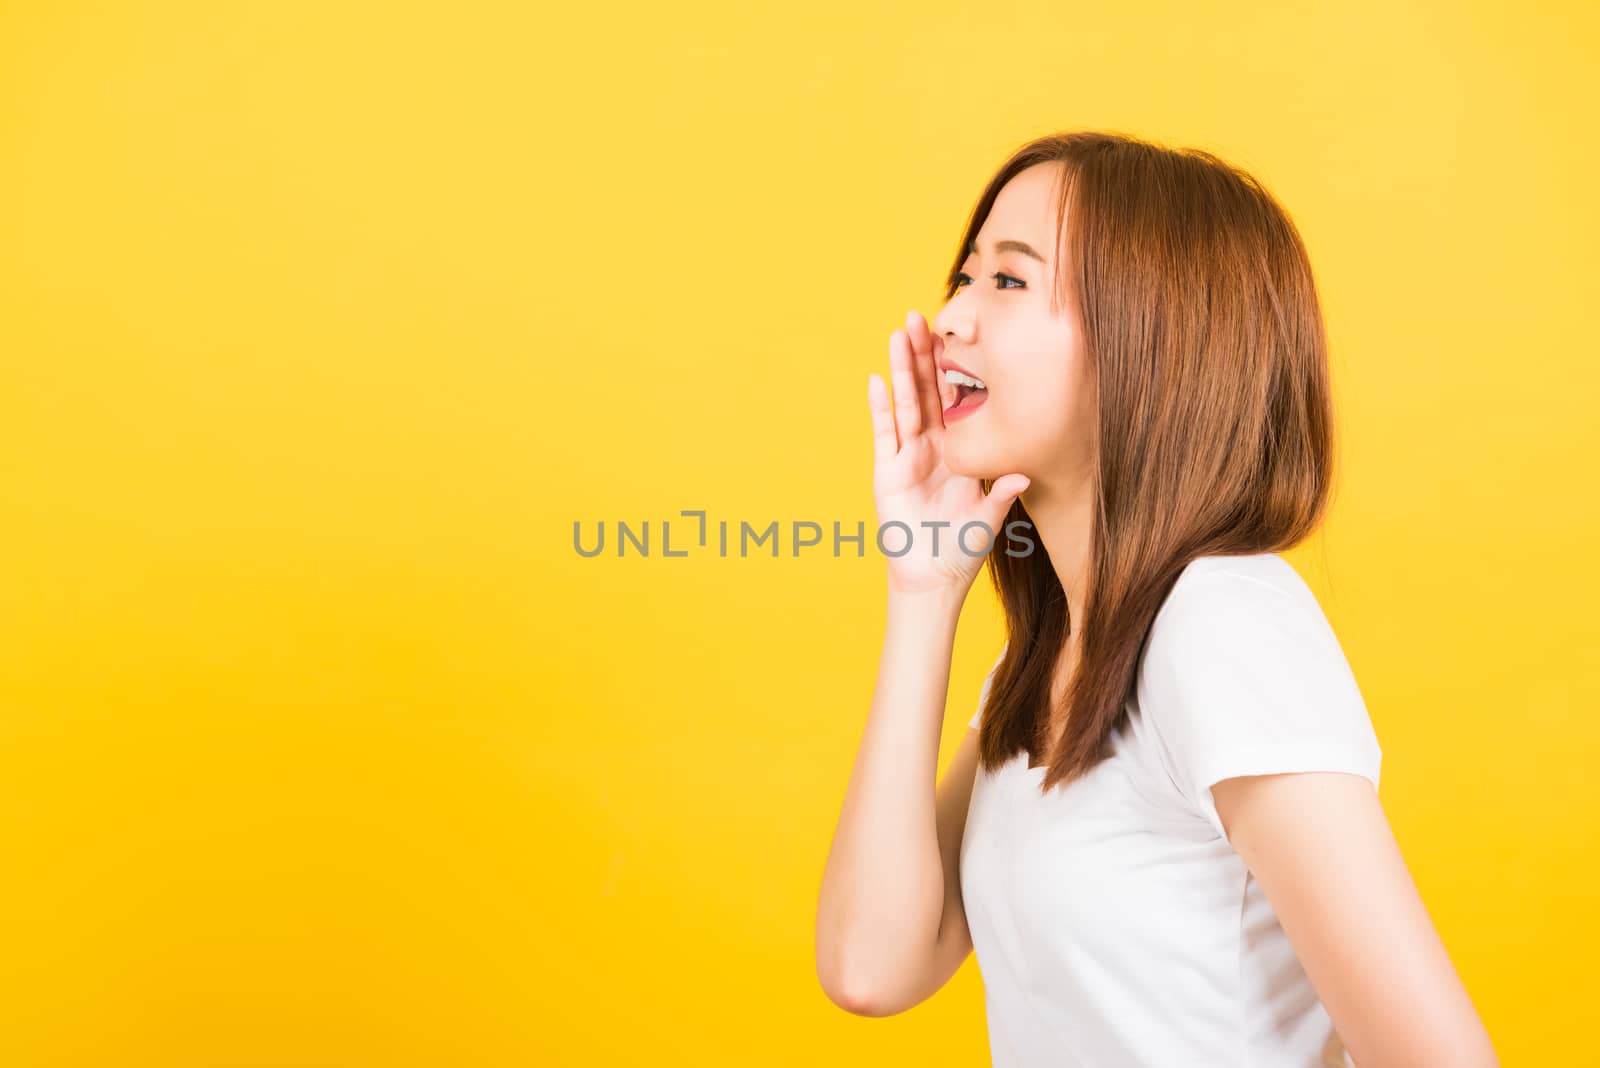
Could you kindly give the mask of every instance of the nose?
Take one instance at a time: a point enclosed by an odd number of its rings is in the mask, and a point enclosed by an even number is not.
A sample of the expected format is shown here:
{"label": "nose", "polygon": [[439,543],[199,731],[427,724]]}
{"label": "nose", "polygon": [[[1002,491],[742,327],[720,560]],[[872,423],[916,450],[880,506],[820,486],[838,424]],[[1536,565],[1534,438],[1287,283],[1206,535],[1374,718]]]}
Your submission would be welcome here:
{"label": "nose", "polygon": [[972,323],[970,314],[964,311],[959,296],[945,304],[930,323],[935,339],[942,339],[941,344],[953,341],[963,345],[971,344]]}

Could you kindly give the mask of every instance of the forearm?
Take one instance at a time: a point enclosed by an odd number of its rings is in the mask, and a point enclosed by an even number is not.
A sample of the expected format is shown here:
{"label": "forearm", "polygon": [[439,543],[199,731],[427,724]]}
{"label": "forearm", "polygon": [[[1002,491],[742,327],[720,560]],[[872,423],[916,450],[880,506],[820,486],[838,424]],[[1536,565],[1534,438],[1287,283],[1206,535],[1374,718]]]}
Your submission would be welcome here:
{"label": "forearm", "polygon": [[946,895],[936,816],[937,758],[961,598],[954,594],[890,596],[884,639],[872,701],[822,879],[817,918],[817,965],[824,986],[835,999],[893,998],[896,992],[916,984],[935,947]]}

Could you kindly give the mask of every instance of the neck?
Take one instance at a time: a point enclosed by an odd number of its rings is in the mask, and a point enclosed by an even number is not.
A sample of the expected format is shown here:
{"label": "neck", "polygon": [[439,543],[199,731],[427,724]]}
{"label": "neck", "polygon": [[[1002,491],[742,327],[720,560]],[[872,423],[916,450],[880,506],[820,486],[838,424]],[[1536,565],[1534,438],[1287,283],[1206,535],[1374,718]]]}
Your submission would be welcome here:
{"label": "neck", "polygon": [[1033,478],[1020,498],[1034,525],[1036,535],[1045,547],[1067,600],[1072,633],[1071,643],[1076,644],[1083,613],[1092,526],[1092,483],[1087,472],[1066,477]]}

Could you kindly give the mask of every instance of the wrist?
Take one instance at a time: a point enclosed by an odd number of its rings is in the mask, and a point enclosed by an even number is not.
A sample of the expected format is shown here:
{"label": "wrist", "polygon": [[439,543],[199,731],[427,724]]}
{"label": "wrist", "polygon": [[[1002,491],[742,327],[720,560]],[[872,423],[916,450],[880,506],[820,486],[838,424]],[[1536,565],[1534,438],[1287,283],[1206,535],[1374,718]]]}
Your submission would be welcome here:
{"label": "wrist", "polygon": [[888,593],[888,606],[890,618],[933,618],[958,616],[966,598],[969,587],[946,586],[920,590],[900,590],[890,585]]}

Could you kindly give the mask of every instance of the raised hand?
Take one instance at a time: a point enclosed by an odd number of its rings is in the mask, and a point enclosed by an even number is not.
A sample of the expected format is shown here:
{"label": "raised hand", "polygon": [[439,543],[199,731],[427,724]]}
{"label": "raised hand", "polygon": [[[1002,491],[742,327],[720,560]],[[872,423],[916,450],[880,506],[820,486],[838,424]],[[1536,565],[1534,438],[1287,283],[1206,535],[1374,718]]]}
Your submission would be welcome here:
{"label": "raised hand", "polygon": [[[973,554],[998,540],[1009,504],[1029,485],[1026,476],[1010,473],[996,480],[986,496],[977,477],[953,474],[943,463],[945,394],[936,365],[943,339],[932,334],[920,313],[908,312],[906,329],[893,331],[888,344],[894,404],[880,375],[869,375],[868,397],[874,436],[874,494],[879,526],[898,521],[910,529],[910,550],[897,557],[887,556],[890,593],[956,592],[965,595],[986,557]],[[884,532],[884,548],[897,552],[906,542],[906,531],[898,528]],[[956,540],[963,526],[978,520],[988,525],[990,534],[975,526],[964,539],[968,552]],[[949,524],[945,526],[923,526],[924,522]]]}

